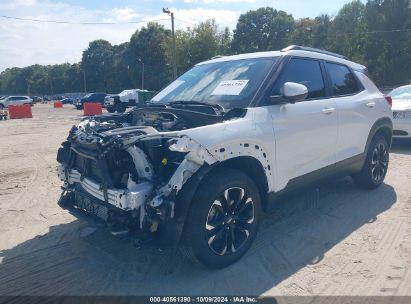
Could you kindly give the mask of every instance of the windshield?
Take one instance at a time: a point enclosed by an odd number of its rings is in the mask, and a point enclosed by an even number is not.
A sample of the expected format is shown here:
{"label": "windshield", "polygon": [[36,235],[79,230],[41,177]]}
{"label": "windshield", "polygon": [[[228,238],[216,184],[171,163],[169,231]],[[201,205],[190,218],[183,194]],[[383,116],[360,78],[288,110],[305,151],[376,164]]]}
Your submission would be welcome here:
{"label": "windshield", "polygon": [[411,99],[411,86],[403,86],[405,87],[400,87],[393,90],[389,95],[394,99]]}
{"label": "windshield", "polygon": [[272,67],[277,61],[279,57],[273,57],[269,58],[262,58],[238,60],[197,65],[177,79],[164,89],[157,94],[151,101],[155,103],[184,102],[200,102],[212,104],[218,104],[222,106],[226,109],[239,108],[243,108],[248,106],[252,98]]}

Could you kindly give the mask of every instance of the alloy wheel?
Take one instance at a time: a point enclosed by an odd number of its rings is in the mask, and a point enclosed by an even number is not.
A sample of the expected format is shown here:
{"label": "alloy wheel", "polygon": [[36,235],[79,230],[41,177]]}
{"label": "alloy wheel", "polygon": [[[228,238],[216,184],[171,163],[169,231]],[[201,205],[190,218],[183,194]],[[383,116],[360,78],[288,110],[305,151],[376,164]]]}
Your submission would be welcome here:
{"label": "alloy wheel", "polygon": [[218,196],[211,206],[208,213],[206,221],[207,243],[211,250],[216,254],[222,256],[232,254],[241,249],[250,237],[251,231],[255,218],[255,206],[253,201],[245,189],[238,187],[233,187],[226,190]]}
{"label": "alloy wheel", "polygon": [[388,152],[386,146],[382,143],[378,143],[373,152],[371,160],[371,168],[372,178],[373,178],[375,182],[379,182],[384,178],[388,165]]}

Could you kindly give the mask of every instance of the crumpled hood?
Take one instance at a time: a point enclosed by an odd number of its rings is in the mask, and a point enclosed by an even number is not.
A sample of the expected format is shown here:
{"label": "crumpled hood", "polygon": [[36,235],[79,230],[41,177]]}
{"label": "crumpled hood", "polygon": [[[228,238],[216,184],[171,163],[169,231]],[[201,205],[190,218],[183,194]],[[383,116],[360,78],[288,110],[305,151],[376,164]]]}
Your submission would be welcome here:
{"label": "crumpled hood", "polygon": [[394,111],[398,111],[411,110],[411,99],[393,99],[392,106],[392,110]]}

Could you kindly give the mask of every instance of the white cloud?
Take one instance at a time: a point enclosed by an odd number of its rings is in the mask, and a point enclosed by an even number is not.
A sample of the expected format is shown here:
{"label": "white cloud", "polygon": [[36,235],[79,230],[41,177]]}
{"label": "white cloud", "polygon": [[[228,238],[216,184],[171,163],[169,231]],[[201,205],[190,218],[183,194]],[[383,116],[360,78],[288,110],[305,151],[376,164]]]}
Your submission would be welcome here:
{"label": "white cloud", "polygon": [[0,4],[0,9],[14,9],[20,7],[25,7],[34,6],[37,2],[37,0],[20,0],[8,1],[6,0],[1,3]]}
{"label": "white cloud", "polygon": [[202,3],[206,4],[223,3],[255,3],[258,1],[256,0],[184,0],[185,3]]}
{"label": "white cloud", "polygon": [[[54,64],[68,62],[73,63],[81,61],[82,51],[87,48],[90,41],[97,39],[104,39],[115,45],[128,41],[133,33],[139,28],[145,25],[145,23],[133,24],[98,25],[60,24],[1,19],[0,26],[0,72],[9,67],[22,67],[34,64]],[[63,20],[75,23],[82,22],[126,22],[142,20],[146,21],[162,19],[159,23],[163,24],[166,28],[170,28],[170,22],[169,17],[162,13],[154,15],[142,17],[142,13],[128,7],[121,7],[109,10],[92,10],[59,2],[54,2],[46,0],[2,0],[0,7],[4,15],[45,20]],[[238,17],[240,13],[229,10],[223,10],[197,8],[193,9],[174,9],[177,28],[185,28],[214,17],[219,25],[234,28]],[[188,22],[184,24],[181,20]]]}
{"label": "white cloud", "polygon": [[[90,41],[97,39],[105,39],[114,44],[118,44],[128,40],[136,29],[136,25],[131,24],[117,25],[94,25],[60,24],[2,19],[0,23],[0,57],[4,60],[0,60],[0,71],[13,66],[21,67],[33,64],[52,64],[68,62],[72,63],[81,61],[82,51],[87,47]],[[39,0],[33,5],[33,0],[19,0],[2,3],[2,14],[6,15],[45,20],[61,20],[73,22],[95,22],[105,20],[116,21],[128,21],[137,16],[136,12],[127,8],[122,8],[107,11],[89,10],[83,8],[60,3]]]}
{"label": "white cloud", "polygon": [[115,8],[111,10],[111,14],[115,17],[116,20],[123,21],[128,22],[126,21],[131,21],[136,18],[140,16],[134,9],[128,8]]}

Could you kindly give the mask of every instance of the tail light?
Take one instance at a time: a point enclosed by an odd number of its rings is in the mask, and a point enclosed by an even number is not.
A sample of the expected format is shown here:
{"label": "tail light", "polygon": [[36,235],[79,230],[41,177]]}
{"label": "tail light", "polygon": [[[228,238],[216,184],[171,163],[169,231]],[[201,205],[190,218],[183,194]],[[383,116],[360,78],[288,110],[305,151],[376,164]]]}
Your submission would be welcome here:
{"label": "tail light", "polygon": [[392,106],[392,97],[390,96],[385,96],[385,98],[387,102],[390,106],[391,108]]}

